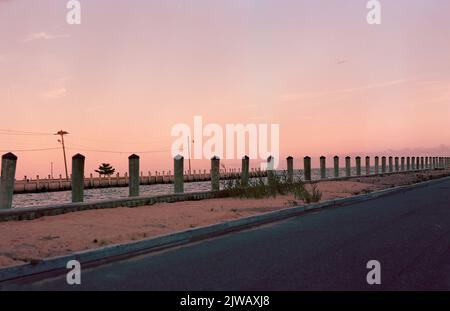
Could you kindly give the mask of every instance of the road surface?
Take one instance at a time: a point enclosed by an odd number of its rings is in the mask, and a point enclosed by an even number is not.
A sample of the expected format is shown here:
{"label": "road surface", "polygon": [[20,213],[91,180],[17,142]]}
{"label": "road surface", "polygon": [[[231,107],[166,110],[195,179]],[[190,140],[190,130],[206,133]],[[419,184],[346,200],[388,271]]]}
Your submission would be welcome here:
{"label": "road surface", "polygon": [[[31,290],[246,290],[450,290],[450,179],[439,183],[349,206],[319,211],[269,225],[263,226],[160,252],[136,257],[88,269],[82,269],[81,277],[82,285],[67,286],[65,275],[0,285],[1,289]],[[366,266],[369,260],[378,260],[381,265],[381,285],[368,285],[366,278],[369,270]]]}

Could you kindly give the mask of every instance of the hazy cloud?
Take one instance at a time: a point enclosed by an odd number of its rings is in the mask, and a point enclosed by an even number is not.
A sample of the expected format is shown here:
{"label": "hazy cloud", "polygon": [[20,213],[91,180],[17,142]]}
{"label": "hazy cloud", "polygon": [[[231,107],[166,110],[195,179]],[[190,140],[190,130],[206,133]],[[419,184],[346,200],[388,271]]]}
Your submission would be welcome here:
{"label": "hazy cloud", "polygon": [[44,96],[51,99],[55,99],[65,97],[67,93],[67,89],[65,88],[58,88],[60,89],[56,89],[48,91],[44,93]]}
{"label": "hazy cloud", "polygon": [[22,42],[29,42],[39,40],[50,40],[59,39],[68,38],[71,36],[67,34],[59,35],[55,35],[44,32],[34,32],[36,33],[32,33],[22,40]]}
{"label": "hazy cloud", "polygon": [[331,95],[340,94],[350,93],[363,90],[367,90],[386,87],[401,84],[410,81],[409,79],[397,79],[399,80],[394,80],[383,82],[365,85],[357,87],[351,88],[334,90],[330,91],[320,92],[311,92],[297,93],[285,94],[281,96],[281,100],[286,102],[287,101],[294,101],[306,98],[312,98]]}

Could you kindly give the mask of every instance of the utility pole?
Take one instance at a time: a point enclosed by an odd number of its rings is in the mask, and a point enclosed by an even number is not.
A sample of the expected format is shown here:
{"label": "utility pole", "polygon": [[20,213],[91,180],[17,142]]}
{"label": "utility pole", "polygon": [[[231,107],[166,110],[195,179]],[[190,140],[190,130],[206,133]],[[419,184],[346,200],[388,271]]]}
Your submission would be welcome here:
{"label": "utility pole", "polygon": [[62,145],[64,159],[65,169],[66,176],[66,180],[69,180],[67,164],[66,151],[65,152],[64,135],[70,134],[68,132],[61,130],[55,134],[53,135],[57,135],[61,136],[61,139],[57,141],[60,142]]}

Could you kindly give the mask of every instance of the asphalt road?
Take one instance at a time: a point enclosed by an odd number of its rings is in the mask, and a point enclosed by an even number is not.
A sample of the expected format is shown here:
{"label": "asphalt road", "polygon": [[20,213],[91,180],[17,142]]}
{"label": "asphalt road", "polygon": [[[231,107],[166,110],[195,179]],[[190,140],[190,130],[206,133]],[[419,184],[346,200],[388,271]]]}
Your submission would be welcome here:
{"label": "asphalt road", "polygon": [[[450,290],[450,179],[432,185],[349,206],[315,212],[281,222],[231,234],[162,252],[137,257],[81,271],[82,285],[68,286],[64,276],[5,285],[1,289],[39,290],[228,290],[431,290]],[[378,260],[381,265],[381,285],[368,285],[366,279],[369,269],[365,266],[369,260]]]}

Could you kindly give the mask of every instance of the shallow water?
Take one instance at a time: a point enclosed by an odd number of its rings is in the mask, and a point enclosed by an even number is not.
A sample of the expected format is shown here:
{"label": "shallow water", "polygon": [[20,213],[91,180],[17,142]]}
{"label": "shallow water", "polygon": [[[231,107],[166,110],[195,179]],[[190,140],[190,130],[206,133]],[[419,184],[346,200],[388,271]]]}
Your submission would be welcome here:
{"label": "shallow water", "polygon": [[[42,206],[55,204],[70,203],[71,201],[71,191],[63,191],[59,192],[32,193],[24,194],[15,194],[13,197],[13,208],[18,208]],[[128,197],[128,187],[117,187],[113,188],[85,189],[85,202],[91,202],[100,200],[126,198]],[[140,194],[143,196],[152,196],[170,194],[174,193],[173,184],[154,184],[152,185],[142,185],[140,188]],[[206,181],[204,182],[190,182],[184,184],[185,192],[194,192],[211,191],[211,181]],[[316,180],[320,179],[320,169],[312,169],[312,179]],[[303,171],[296,169],[295,174],[296,176],[303,179]],[[332,177],[334,173],[333,168],[327,168],[327,176]],[[340,169],[340,176],[345,176],[345,169]],[[356,169],[352,167],[352,175],[356,175]],[[365,174],[365,169],[363,166],[362,170],[362,174]],[[223,188],[223,182],[221,182],[221,188]],[[372,168],[372,173],[374,172]]]}

